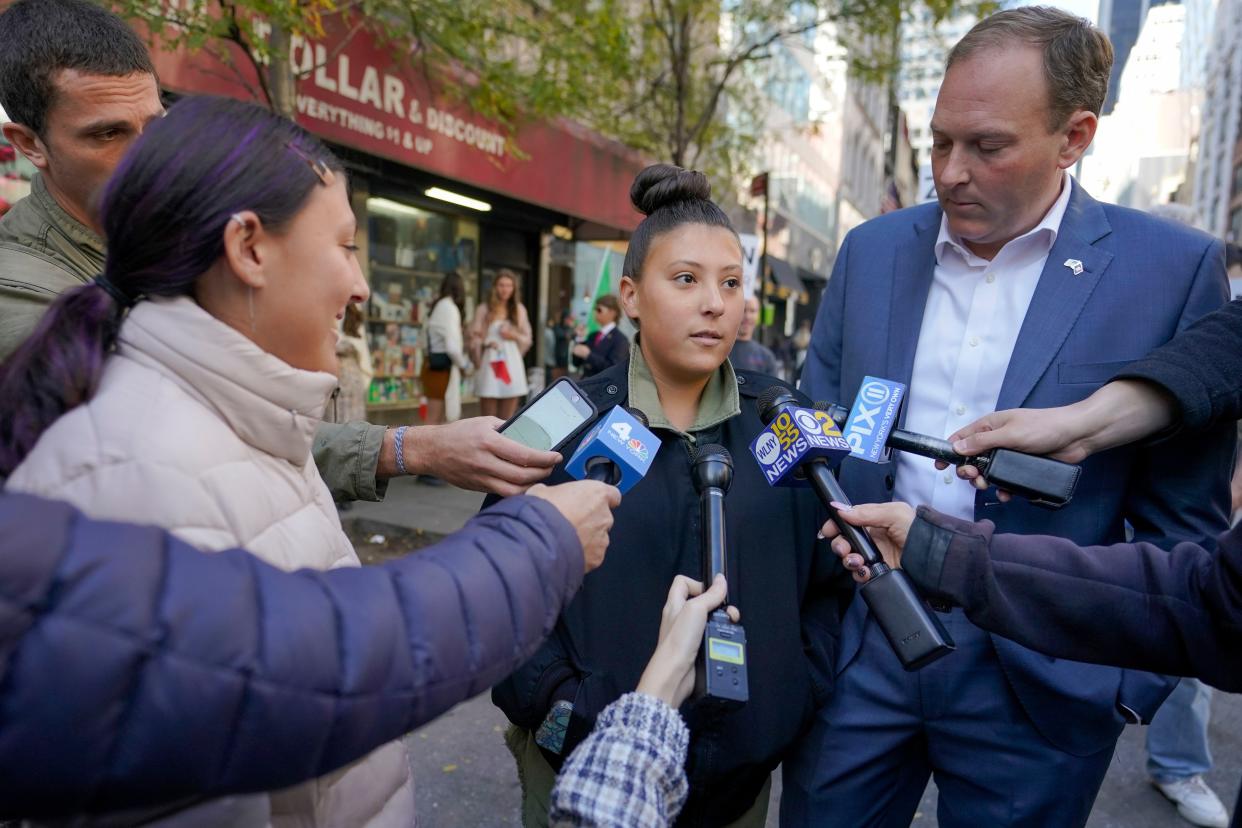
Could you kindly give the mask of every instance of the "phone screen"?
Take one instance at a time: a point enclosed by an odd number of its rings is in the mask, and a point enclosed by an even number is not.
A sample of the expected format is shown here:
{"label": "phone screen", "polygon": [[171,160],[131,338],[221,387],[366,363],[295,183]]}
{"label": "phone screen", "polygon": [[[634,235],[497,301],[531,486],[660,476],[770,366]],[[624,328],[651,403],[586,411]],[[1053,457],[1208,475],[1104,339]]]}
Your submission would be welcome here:
{"label": "phone screen", "polygon": [[501,431],[505,436],[536,450],[554,450],[595,414],[592,407],[571,382],[560,378]]}

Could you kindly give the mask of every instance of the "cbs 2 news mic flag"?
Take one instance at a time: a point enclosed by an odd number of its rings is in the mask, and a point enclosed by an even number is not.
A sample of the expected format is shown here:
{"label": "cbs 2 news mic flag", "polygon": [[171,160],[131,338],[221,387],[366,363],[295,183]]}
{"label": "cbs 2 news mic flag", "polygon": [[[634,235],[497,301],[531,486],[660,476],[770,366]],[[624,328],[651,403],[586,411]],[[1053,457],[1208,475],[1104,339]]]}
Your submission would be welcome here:
{"label": "cbs 2 news mic flag", "polygon": [[787,405],[751,443],[750,450],[758,462],[769,485],[796,486],[808,486],[805,476],[793,474],[800,463],[816,458],[823,458],[833,467],[850,453],[850,447],[827,412]]}
{"label": "cbs 2 news mic flag", "polygon": [[590,431],[566,464],[566,472],[576,479],[586,479],[586,462],[602,456],[614,462],[620,471],[620,478],[616,485],[623,495],[646,475],[660,446],[659,439],[632,415],[621,406],[616,406]]}
{"label": "cbs 2 news mic flag", "polygon": [[907,389],[905,384],[865,375],[842,433],[853,457],[875,463],[887,462],[889,454],[885,444],[897,421]]}

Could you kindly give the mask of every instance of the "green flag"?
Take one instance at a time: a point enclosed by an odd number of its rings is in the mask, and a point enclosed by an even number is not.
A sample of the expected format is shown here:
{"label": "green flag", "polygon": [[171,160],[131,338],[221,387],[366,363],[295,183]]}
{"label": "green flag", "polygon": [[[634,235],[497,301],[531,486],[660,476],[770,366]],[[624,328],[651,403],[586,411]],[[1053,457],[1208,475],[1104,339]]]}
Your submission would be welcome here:
{"label": "green flag", "polygon": [[599,328],[594,315],[594,307],[600,298],[611,293],[610,265],[613,251],[605,250],[589,315],[586,331],[588,336],[597,332]]}

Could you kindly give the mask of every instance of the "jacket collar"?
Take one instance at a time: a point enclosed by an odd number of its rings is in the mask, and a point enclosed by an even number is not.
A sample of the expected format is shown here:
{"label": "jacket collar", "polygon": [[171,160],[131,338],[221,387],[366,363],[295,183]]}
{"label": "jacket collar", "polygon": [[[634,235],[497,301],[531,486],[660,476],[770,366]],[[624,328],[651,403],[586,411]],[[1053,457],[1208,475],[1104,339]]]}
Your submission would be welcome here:
{"label": "jacket collar", "polygon": [[909,385],[925,306],[934,275],[935,261],[935,245],[939,231],[942,212],[938,208],[921,211],[913,227],[913,235],[897,247],[894,257],[894,273],[888,305],[890,309],[887,352],[886,377]]}
{"label": "jacket collar", "polygon": [[[997,403],[997,409],[1020,407],[1047,369],[1071,331],[1113,255],[1095,244],[1113,231],[1101,206],[1074,181],[1069,201],[1015,345]],[[886,377],[909,385],[927,297],[934,277],[936,243],[941,225],[942,212],[937,206],[920,214],[912,226],[912,234],[895,250],[888,333]],[[1083,268],[1078,275],[1068,263],[1075,259]]]}
{"label": "jacket collar", "polygon": [[128,314],[119,335],[119,355],[151,368],[176,383],[222,419],[248,445],[302,467],[309,459],[314,432],[321,422],[324,409],[338,379],[330,374],[297,369],[264,351],[240,333],[215,318],[188,297],[140,301]]}
{"label": "jacket collar", "polygon": [[105,255],[105,242],[101,236],[74,218],[60,206],[48,190],[42,172],[35,174],[32,180],[31,196],[45,220],[65,236],[76,246],[102,260]]}
{"label": "jacket collar", "polygon": [[[30,194],[17,202],[0,221],[0,243],[11,249],[24,249],[52,262],[69,276],[83,283],[89,283],[102,271],[105,258],[104,239],[68,214],[53,198],[41,173],[33,175]],[[64,289],[64,285],[58,285],[56,292]],[[40,287],[51,286],[33,283]]]}
{"label": "jacket collar", "polygon": [[1095,245],[1113,231],[1102,207],[1075,183],[1057,239],[1050,252],[1029,306],[1012,353],[997,402],[997,410],[1021,407],[1051,364],[1069,335],[1113,257],[1111,252]]}
{"label": "jacket collar", "polygon": [[[737,377],[730,362],[726,359],[719,369],[712,375],[701,396],[695,421],[688,431],[688,435],[700,432],[720,424],[740,413],[740,401]],[[628,364],[629,403],[639,409],[646,415],[651,428],[661,428],[683,433],[668,421],[661,406],[656,386],[639,344],[640,336],[636,336],[632,344]]]}

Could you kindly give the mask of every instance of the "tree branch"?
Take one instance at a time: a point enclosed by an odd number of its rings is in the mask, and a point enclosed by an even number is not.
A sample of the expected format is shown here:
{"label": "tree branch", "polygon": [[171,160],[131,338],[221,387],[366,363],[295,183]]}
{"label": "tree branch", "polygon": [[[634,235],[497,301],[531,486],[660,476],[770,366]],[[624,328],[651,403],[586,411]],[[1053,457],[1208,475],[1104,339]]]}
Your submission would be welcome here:
{"label": "tree branch", "polygon": [[714,118],[719,105],[721,96],[733,73],[744,63],[753,59],[756,54],[779,41],[805,33],[833,21],[835,17],[831,16],[787,30],[779,30],[735,53],[723,65],[723,70],[709,94],[708,101],[690,132],[696,142]]}

